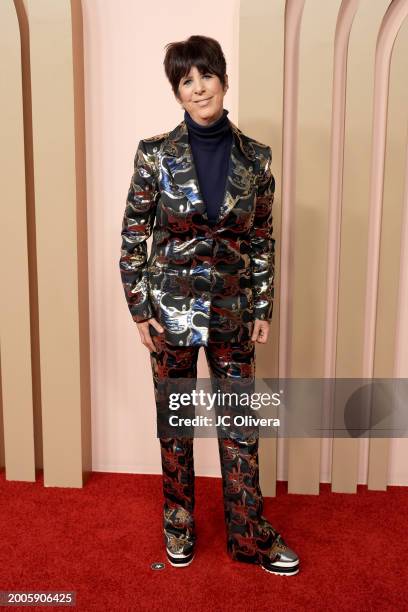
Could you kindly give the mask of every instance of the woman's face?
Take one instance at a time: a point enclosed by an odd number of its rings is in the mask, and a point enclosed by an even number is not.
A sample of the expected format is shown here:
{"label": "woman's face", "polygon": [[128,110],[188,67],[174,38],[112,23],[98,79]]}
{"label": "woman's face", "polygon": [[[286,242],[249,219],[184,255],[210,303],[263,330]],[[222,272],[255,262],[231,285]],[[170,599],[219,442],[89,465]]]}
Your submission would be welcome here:
{"label": "woman's face", "polygon": [[178,91],[179,95],[178,101],[181,105],[190,115],[194,121],[201,125],[207,125],[215,121],[222,116],[223,109],[223,102],[224,96],[228,88],[228,76],[226,75],[224,89],[218,76],[214,74],[208,73],[201,74],[196,66],[192,66],[189,74],[180,80]]}

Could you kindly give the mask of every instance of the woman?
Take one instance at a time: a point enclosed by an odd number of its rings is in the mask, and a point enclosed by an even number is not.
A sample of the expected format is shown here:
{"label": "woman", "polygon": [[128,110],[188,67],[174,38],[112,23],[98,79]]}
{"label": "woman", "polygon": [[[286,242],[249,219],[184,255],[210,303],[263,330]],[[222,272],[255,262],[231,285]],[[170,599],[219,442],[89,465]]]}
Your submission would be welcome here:
{"label": "woman", "polygon": [[[184,120],[169,132],[141,140],[138,147],[123,220],[120,273],[130,313],[138,328],[142,343],[149,348],[158,416],[169,409],[169,398],[164,389],[169,379],[196,381],[198,348],[203,345],[212,378],[234,382],[253,381],[255,374],[255,342],[267,342],[272,315],[275,241],[272,237],[272,206],[275,184],[270,168],[272,153],[270,147],[244,135],[228,118],[222,102],[228,87],[225,58],[218,41],[199,35],[166,46],[164,67],[177,101],[184,110]],[[299,559],[262,515],[263,499],[259,483],[258,436],[233,435],[217,428],[222,477],[228,552],[232,559],[256,564],[273,574],[294,575],[299,571]],[[164,503],[163,527],[167,556],[172,565],[183,567],[192,563],[195,551],[193,436],[167,434],[158,428],[162,455]],[[154,232],[151,253],[148,260],[146,240]]]}

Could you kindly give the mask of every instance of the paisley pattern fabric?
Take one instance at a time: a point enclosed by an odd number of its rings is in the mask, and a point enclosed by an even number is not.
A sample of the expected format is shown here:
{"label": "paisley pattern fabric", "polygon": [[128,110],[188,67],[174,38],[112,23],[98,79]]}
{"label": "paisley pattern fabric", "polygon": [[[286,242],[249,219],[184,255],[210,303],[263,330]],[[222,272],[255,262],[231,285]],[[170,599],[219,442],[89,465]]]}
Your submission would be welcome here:
{"label": "paisley pattern fabric", "polygon": [[[250,563],[260,564],[266,559],[272,559],[280,552],[279,535],[263,515],[263,499],[259,481],[258,444],[257,430],[251,438],[247,435],[239,436],[237,431],[232,439],[224,436],[225,432],[218,428],[218,443],[222,477],[227,551],[233,559]],[[194,480],[193,435],[189,437],[160,437],[164,498],[163,525],[166,544],[171,537],[184,550],[196,543]],[[163,334],[152,336],[156,351],[150,354],[158,417],[164,400],[159,390],[159,382],[166,377],[178,377],[196,379],[199,347],[176,347],[168,345]],[[251,341],[237,345],[223,342],[211,342],[204,348],[211,375],[215,378],[241,380],[244,375],[249,381],[255,377],[255,345]]]}
{"label": "paisley pattern fabric", "polygon": [[[272,156],[271,148],[245,135],[230,121],[233,136],[225,194],[216,223],[213,227],[207,217],[206,206],[200,191],[186,124],[184,120],[171,131],[141,140],[135,156],[133,174],[128,193],[121,230],[122,241],[119,268],[127,304],[133,320],[139,322],[155,317],[164,328],[166,341],[173,346],[206,346],[210,340],[217,341],[243,342],[250,339],[254,319],[271,320],[273,307],[275,244],[273,237],[272,211],[275,183],[270,167]],[[152,235],[150,258],[147,254],[147,239]]]}

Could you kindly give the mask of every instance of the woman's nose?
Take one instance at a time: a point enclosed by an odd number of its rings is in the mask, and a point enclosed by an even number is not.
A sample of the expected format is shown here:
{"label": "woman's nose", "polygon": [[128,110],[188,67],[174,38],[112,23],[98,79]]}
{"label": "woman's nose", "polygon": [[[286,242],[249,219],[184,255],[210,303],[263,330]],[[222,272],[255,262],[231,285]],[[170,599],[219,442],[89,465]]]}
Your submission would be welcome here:
{"label": "woman's nose", "polygon": [[202,82],[198,82],[195,88],[196,93],[202,93],[204,90],[204,84]]}

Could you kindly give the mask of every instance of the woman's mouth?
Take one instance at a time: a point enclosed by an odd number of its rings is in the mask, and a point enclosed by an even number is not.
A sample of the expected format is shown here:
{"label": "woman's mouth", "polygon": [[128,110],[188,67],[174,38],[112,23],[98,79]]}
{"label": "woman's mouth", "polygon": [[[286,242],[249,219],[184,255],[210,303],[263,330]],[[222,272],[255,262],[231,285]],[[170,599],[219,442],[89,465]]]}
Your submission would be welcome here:
{"label": "woman's mouth", "polygon": [[212,99],[210,98],[202,100],[199,101],[196,101],[197,104],[201,106],[204,106]]}

